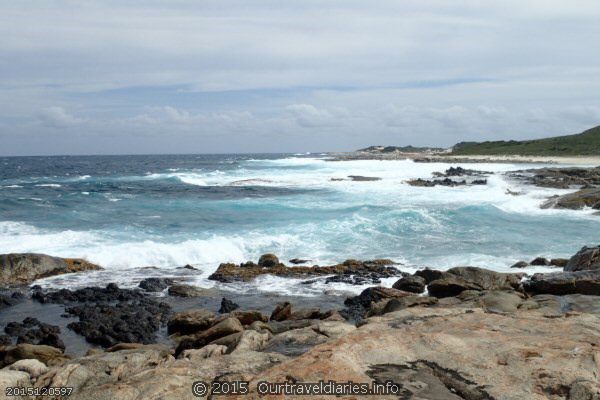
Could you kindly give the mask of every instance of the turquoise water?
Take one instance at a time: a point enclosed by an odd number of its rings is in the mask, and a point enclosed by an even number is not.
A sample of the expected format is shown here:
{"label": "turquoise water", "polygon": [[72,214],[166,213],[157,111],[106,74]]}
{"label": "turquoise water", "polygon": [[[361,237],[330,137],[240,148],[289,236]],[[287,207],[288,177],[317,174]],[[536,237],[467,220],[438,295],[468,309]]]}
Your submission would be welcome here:
{"label": "turquoise water", "polygon": [[[93,284],[116,278],[123,285],[133,285],[147,274],[162,275],[185,274],[176,268],[190,263],[200,269],[185,278],[202,285],[214,285],[205,279],[221,262],[255,260],[262,252],[274,252],[284,259],[307,258],[316,263],[338,262],[348,258],[391,258],[405,264],[408,270],[423,266],[443,268],[459,265],[475,265],[503,271],[517,260],[545,256],[570,256],[582,246],[600,242],[599,219],[587,211],[540,210],[539,205],[547,196],[569,191],[529,187],[508,179],[501,172],[532,166],[501,164],[477,164],[475,168],[493,172],[486,186],[418,188],[407,185],[404,181],[411,178],[429,178],[432,172],[445,170],[450,164],[426,164],[409,161],[358,161],[330,162],[317,155],[187,155],[183,156],[37,157],[0,158],[0,252],[41,252],[61,256],[84,257],[107,268],[106,272],[47,279],[44,284],[57,286]],[[301,287],[293,282],[266,277],[256,285],[260,290],[317,292],[324,287]],[[332,181],[349,175],[381,177],[380,181]],[[507,188],[525,193],[521,196],[506,195]]]}

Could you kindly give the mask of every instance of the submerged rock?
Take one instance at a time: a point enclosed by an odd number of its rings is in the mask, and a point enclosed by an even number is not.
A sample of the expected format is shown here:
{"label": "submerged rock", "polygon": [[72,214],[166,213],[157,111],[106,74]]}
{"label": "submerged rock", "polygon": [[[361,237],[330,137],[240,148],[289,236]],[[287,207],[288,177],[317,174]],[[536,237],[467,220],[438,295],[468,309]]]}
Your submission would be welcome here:
{"label": "submerged rock", "polygon": [[281,277],[296,278],[301,278],[331,275],[349,275],[387,277],[398,276],[402,273],[396,268],[390,265],[396,264],[391,260],[383,259],[366,261],[348,260],[341,264],[330,266],[308,266],[288,267],[280,263],[274,266],[264,267],[250,262],[238,265],[231,263],[220,264],[217,271],[210,275],[208,279],[223,282],[249,281],[261,275],[269,274]]}
{"label": "submerged rock", "polygon": [[35,318],[27,317],[21,323],[17,322],[9,322],[6,326],[4,330],[8,336],[17,337],[17,344],[25,343],[27,344],[42,345],[46,345],[58,348],[64,351],[65,347],[64,343],[60,338],[60,328],[57,326],[44,323]]}
{"label": "submerged rock", "polygon": [[60,258],[43,254],[29,253],[0,254],[0,286],[16,285],[29,283],[37,279],[55,275],[92,270],[101,270],[99,266],[82,259]]}
{"label": "submerged rock", "polygon": [[42,303],[57,303],[61,304],[75,302],[83,303],[92,302],[99,302],[103,303],[112,302],[119,302],[137,300],[145,298],[145,296],[141,291],[134,289],[121,289],[114,283],[109,283],[105,288],[93,287],[88,287],[81,289],[73,290],[63,289],[55,291],[44,292],[41,287],[36,285],[32,287],[32,299],[36,300]]}
{"label": "submerged rock", "polygon": [[97,304],[83,305],[67,308],[66,313],[79,317],[79,322],[69,323],[68,328],[85,337],[88,342],[105,347],[109,347],[121,342],[150,344],[156,342],[156,333],[161,326],[165,325],[171,312],[171,307],[166,303],[150,299],[143,299],[132,302],[122,302],[115,305],[105,304]]}

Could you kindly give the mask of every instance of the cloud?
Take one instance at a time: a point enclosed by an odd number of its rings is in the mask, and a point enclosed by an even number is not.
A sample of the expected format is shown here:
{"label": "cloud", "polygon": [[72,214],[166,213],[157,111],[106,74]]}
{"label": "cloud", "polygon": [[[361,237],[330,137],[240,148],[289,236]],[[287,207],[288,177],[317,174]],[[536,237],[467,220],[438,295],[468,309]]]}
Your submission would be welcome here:
{"label": "cloud", "polygon": [[54,128],[65,128],[73,126],[79,124],[85,120],[78,118],[67,112],[64,108],[56,106],[52,106],[40,110],[37,117],[42,124],[47,127]]}
{"label": "cloud", "polygon": [[[521,138],[575,132],[600,123],[600,53],[589,50],[591,42],[600,35],[600,3],[596,0],[531,0],[525,8],[518,0],[503,0],[484,5],[478,0],[379,1],[373,4],[358,0],[285,2],[238,0],[211,2],[180,0],[172,2],[122,0],[101,2],[57,0],[40,5],[33,0],[0,3],[0,58],[12,61],[0,64],[0,137],[16,137],[4,151],[44,152],[49,148],[36,138],[62,139],[67,152],[78,132],[68,127],[84,127],[90,148],[102,152],[101,144],[109,142],[120,152],[137,152],[138,135],[172,137],[170,151],[248,151],[255,147],[271,151],[286,148],[296,151],[349,149],[377,143],[444,145],[467,139]],[[167,151],[162,142],[155,151]]]}
{"label": "cloud", "polygon": [[309,104],[292,104],[285,107],[285,109],[298,125],[305,128],[328,127],[338,126],[344,123],[349,115],[347,110],[341,107],[328,109],[324,108],[318,108]]}

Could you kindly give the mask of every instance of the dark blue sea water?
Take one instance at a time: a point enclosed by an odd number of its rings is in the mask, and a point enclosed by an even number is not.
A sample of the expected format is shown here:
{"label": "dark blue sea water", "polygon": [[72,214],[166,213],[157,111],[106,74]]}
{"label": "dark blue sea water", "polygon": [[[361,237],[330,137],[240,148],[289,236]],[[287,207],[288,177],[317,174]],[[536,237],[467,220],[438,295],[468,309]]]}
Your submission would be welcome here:
{"label": "dark blue sea water", "polygon": [[[487,164],[477,168],[495,172],[487,186],[464,188],[414,188],[403,182],[408,178],[429,178],[432,172],[449,168],[447,164],[423,164],[410,161],[360,161],[328,162],[322,155],[166,155],[136,156],[28,157],[0,158],[0,252],[40,252],[61,256],[84,257],[107,268],[106,272],[48,279],[43,282],[49,285],[83,285],[117,279],[124,285],[133,285],[147,274],[188,274],[187,279],[202,285],[213,285],[205,279],[222,261],[242,262],[269,251],[279,254],[283,260],[295,257],[308,258],[317,263],[335,262],[350,258],[387,257],[405,263],[407,269],[425,265],[442,269],[456,265],[474,265],[502,270],[518,260],[540,256],[569,256],[585,244],[597,243],[600,239],[599,218],[584,211],[540,210],[539,205],[547,196],[564,191],[526,187],[508,180],[501,172],[525,167],[521,165]],[[266,277],[256,286],[261,290],[313,294],[324,289],[319,286],[295,285],[292,281]],[[338,181],[350,175],[376,176],[383,179],[373,182]],[[184,273],[177,269],[186,264],[195,265],[200,271]],[[525,192],[521,197],[506,194],[507,188]]]}

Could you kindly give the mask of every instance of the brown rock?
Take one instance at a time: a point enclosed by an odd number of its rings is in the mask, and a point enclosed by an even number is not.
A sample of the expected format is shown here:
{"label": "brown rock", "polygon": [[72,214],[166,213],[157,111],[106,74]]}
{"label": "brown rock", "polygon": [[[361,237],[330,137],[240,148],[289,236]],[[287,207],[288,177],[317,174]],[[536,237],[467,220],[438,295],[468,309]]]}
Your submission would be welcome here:
{"label": "brown rock", "polygon": [[274,267],[278,265],[279,264],[279,260],[277,256],[271,253],[266,253],[268,254],[264,254],[259,258],[258,265],[259,267],[268,268]]}
{"label": "brown rock", "polygon": [[184,350],[192,348],[200,348],[209,343],[219,338],[227,336],[237,332],[242,332],[244,329],[238,318],[228,317],[202,332],[185,339],[180,342],[176,350],[176,356]]}
{"label": "brown rock", "polygon": [[215,318],[215,314],[205,309],[194,309],[175,314],[168,322],[168,334],[178,333],[184,335],[193,334],[207,329],[211,327]]}
{"label": "brown rock", "polygon": [[271,322],[272,321],[282,321],[288,319],[291,314],[292,310],[292,305],[288,302],[284,302],[282,303],[277,304],[270,317]]}
{"label": "brown rock", "polygon": [[50,276],[90,270],[101,270],[99,266],[88,262],[82,259],[60,258],[43,254],[27,253],[0,254],[0,286],[26,284],[38,279]]}

